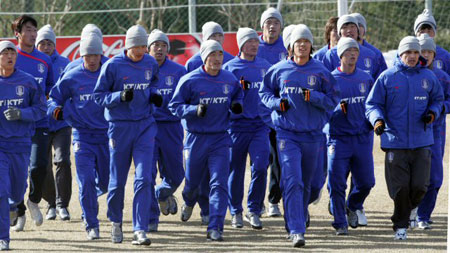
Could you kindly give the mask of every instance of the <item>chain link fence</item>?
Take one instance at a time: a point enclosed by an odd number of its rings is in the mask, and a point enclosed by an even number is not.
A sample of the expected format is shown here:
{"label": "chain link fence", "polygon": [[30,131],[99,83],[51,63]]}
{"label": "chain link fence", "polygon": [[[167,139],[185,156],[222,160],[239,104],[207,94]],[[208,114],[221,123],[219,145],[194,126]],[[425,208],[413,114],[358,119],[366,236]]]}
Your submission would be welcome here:
{"label": "chain link fence", "polygon": [[[102,1],[72,0],[0,0],[0,37],[12,37],[11,22],[22,13],[28,13],[36,18],[40,26],[50,23],[58,36],[78,36],[83,26],[88,23],[93,23],[99,26],[105,34],[124,34],[129,27],[137,23],[141,24],[149,30],[158,28],[168,33],[189,33],[189,11],[188,0],[114,0]],[[424,1],[412,0],[359,0],[349,1],[350,7],[348,12],[359,12],[366,17],[368,25],[367,38],[372,43],[383,51],[396,48],[401,38],[413,32],[414,19],[421,13],[425,5]],[[202,24],[208,21],[214,21],[220,23],[226,31],[235,32],[240,27],[250,27],[260,31],[260,14],[270,6],[277,7],[277,0],[218,0],[212,1],[196,0],[196,31],[200,33]],[[309,26],[314,35],[315,43],[318,46],[325,44],[323,36],[324,27],[328,17],[337,16],[337,0],[284,0],[281,9],[285,24],[292,24],[303,23]],[[433,13],[438,25],[436,42],[445,48],[450,49],[450,0],[433,0]]]}

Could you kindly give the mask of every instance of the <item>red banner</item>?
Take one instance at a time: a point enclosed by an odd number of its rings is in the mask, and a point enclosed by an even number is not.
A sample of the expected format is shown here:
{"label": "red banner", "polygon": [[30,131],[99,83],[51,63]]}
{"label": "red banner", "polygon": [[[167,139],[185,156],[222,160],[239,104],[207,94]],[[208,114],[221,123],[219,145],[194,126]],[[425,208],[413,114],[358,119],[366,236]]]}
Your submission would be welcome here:
{"label": "red banner", "polygon": [[[184,65],[189,58],[199,51],[201,42],[200,36],[198,36],[187,34],[175,34],[173,35],[168,35],[170,42],[170,47],[169,58],[180,64]],[[67,57],[72,60],[79,58],[79,49],[80,37],[57,37],[56,48],[61,55]],[[104,55],[108,57],[113,57],[114,55],[118,54],[124,49],[125,43],[125,35],[105,35],[103,38],[103,47]],[[225,33],[224,50],[233,55],[236,55],[239,51],[237,46],[235,33]],[[18,43],[14,40],[11,40],[16,44]]]}

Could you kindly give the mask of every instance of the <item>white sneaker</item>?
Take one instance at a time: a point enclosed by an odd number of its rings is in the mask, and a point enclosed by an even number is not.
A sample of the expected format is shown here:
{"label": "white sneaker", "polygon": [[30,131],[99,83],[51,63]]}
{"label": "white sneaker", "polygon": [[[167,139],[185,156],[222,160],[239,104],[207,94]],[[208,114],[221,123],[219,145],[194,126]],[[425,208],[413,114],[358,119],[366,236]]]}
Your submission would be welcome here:
{"label": "white sneaker", "polygon": [[353,228],[357,228],[358,226],[358,217],[356,213],[357,212],[351,211],[348,207],[347,210],[347,221],[349,226]]}
{"label": "white sneaker", "polygon": [[177,200],[175,196],[171,195],[172,196],[169,196],[167,200],[169,204],[168,210],[170,214],[175,215],[178,211],[178,209]]}
{"label": "white sneaker", "polygon": [[429,222],[425,221],[419,221],[418,224],[418,228],[420,229],[427,230],[432,229],[432,227]]}
{"label": "white sneaker", "polygon": [[48,220],[55,220],[56,218],[56,208],[50,207],[49,209],[48,207],[47,213],[45,219]]}
{"label": "white sneaker", "polygon": [[160,210],[163,215],[167,216],[169,213],[169,202],[167,198],[166,200],[162,201],[163,200],[158,200]]}
{"label": "white sneaker", "polygon": [[7,250],[9,250],[9,242],[5,240],[0,240],[0,251]]}
{"label": "white sneaker", "polygon": [[95,228],[91,228],[87,230],[87,239],[90,240],[95,240],[100,238],[99,232],[99,228],[97,227]]}
{"label": "white sneaker", "polygon": [[305,239],[303,234],[293,234],[291,235],[293,246],[296,247],[303,247],[305,244]]}
{"label": "white sneaker", "polygon": [[270,217],[280,217],[281,215],[280,208],[279,210],[279,206],[280,205],[276,204],[269,203],[269,208],[267,214]]}
{"label": "white sneaker", "polygon": [[367,226],[368,222],[367,224],[367,216],[366,218],[364,209],[360,209],[362,210],[356,210],[356,214],[358,219],[358,226]]}
{"label": "white sneaker", "polygon": [[132,244],[135,245],[149,245],[151,244],[151,240],[148,238],[147,237],[145,231],[141,230],[137,231],[135,231],[134,234]]}
{"label": "white sneaker", "polygon": [[123,223],[118,223],[112,222],[111,237],[113,243],[122,243],[123,239],[122,224]]}
{"label": "white sneaker", "polygon": [[418,208],[417,207],[411,211],[409,221],[409,227],[412,229],[416,228],[417,226],[418,221],[417,216],[417,212]]}
{"label": "white sneaker", "polygon": [[17,223],[18,215],[17,211],[10,211],[10,225],[11,227],[16,225]]}
{"label": "white sneaker", "polygon": [[209,215],[203,215],[205,216],[201,216],[201,225],[206,226],[210,225],[209,224]]}
{"label": "white sneaker", "polygon": [[242,213],[237,213],[239,214],[232,215],[232,221],[231,221],[233,229],[234,228],[242,228],[243,226],[243,218]]}
{"label": "white sneaker", "polygon": [[394,235],[394,240],[406,240],[407,238],[407,232],[406,228],[399,228],[397,229],[396,230],[396,231]]}
{"label": "white sneaker", "polygon": [[15,226],[11,227],[11,230],[18,232],[23,231],[24,229],[24,228],[26,221],[26,215],[22,215],[24,216],[18,216],[17,218],[17,222]]}
{"label": "white sneaker", "polygon": [[180,215],[181,221],[185,222],[189,220],[192,214],[193,208],[194,207],[190,207],[185,204],[183,204],[183,206],[181,208],[181,217]]}
{"label": "white sneaker", "polygon": [[57,207],[56,209],[57,213],[61,220],[66,221],[70,220],[70,215],[66,207]]}
{"label": "white sneaker", "polygon": [[27,206],[30,212],[32,220],[33,220],[36,226],[41,226],[43,222],[43,219],[41,211],[40,211],[38,203],[33,203],[29,198],[27,201]]}
{"label": "white sneaker", "polygon": [[249,213],[246,214],[244,218],[245,220],[245,221],[249,222],[252,228],[255,229],[262,229],[262,223],[260,219],[259,220],[259,215],[257,215],[254,213],[249,212]]}

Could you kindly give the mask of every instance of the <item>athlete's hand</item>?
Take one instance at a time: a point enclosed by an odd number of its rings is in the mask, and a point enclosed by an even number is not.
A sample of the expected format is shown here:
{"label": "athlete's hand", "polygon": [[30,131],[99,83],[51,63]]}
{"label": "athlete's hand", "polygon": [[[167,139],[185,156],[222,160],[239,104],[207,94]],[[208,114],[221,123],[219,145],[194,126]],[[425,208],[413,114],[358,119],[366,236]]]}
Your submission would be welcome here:
{"label": "athlete's hand", "polygon": [[284,99],[281,99],[280,105],[280,109],[282,112],[286,112],[290,107],[288,100],[286,98],[282,98]]}
{"label": "athlete's hand", "polygon": [[55,108],[52,114],[52,117],[56,120],[63,120],[63,112],[61,107],[59,106]]}
{"label": "athlete's hand", "polygon": [[241,104],[237,102],[233,102],[231,105],[231,111],[235,114],[241,114],[243,110],[243,108]]}
{"label": "athlete's hand", "polygon": [[18,108],[14,107],[10,107],[4,111],[5,118],[9,121],[21,120],[21,110]]}
{"label": "athlete's hand", "polygon": [[150,95],[150,102],[154,104],[157,107],[161,107],[161,106],[163,102],[163,97],[159,94],[155,94],[157,93]]}
{"label": "athlete's hand", "polygon": [[243,89],[244,90],[248,90],[250,88],[251,82],[250,82],[246,80],[245,81],[243,75],[240,79],[240,83]]}
{"label": "athlete's hand", "polygon": [[207,107],[207,105],[203,104],[198,104],[197,107],[197,116],[202,118],[203,117],[206,115]]}
{"label": "athlete's hand", "polygon": [[302,91],[305,101],[308,102],[310,101],[310,95],[311,91],[309,89],[303,88],[302,87]]}
{"label": "athlete's hand", "polygon": [[121,101],[124,102],[128,102],[132,100],[133,98],[133,90],[131,89],[126,89],[122,91],[121,90],[120,97]]}
{"label": "athlete's hand", "polygon": [[342,111],[345,115],[347,114],[348,102],[344,100],[343,99],[340,103],[340,106]]}
{"label": "athlete's hand", "polygon": [[379,136],[384,133],[385,127],[385,122],[382,120],[380,119],[375,122],[374,131],[376,134],[377,135]]}

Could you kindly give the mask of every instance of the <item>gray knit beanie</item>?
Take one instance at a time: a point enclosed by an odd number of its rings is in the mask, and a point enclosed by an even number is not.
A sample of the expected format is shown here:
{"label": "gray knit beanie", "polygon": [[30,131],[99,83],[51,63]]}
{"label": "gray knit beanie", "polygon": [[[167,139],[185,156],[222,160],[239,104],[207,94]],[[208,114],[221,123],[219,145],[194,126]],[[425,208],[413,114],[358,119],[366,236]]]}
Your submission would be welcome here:
{"label": "gray knit beanie", "polygon": [[344,53],[347,49],[353,48],[357,48],[359,52],[359,45],[357,41],[351,38],[347,37],[343,37],[339,39],[337,46],[337,53],[339,58],[341,58]]}
{"label": "gray knit beanie", "polygon": [[168,36],[160,30],[158,29],[154,29],[150,34],[148,37],[147,46],[147,47],[151,47],[149,46],[157,41],[162,41],[167,44],[167,51],[170,51],[170,44]]}
{"label": "gray knit beanie", "polygon": [[437,27],[436,22],[430,10],[426,9],[424,9],[422,13],[416,18],[414,25],[414,31],[416,35],[420,28],[423,24],[427,24],[431,26],[435,32]]}
{"label": "gray knit beanie", "polygon": [[340,31],[343,25],[348,23],[352,23],[355,24],[358,29],[358,33],[359,32],[359,28],[358,21],[355,16],[349,15],[344,15],[340,17],[339,18],[337,22],[337,27],[338,35],[341,36],[341,32]]}
{"label": "gray knit beanie", "polygon": [[282,35],[283,35],[283,42],[285,49],[289,49],[288,48],[290,45],[290,37],[292,32],[296,25],[292,24],[284,28]]}
{"label": "gray knit beanie", "polygon": [[350,15],[356,18],[358,22],[358,26],[361,25],[363,26],[365,31],[367,32],[367,23],[365,18],[362,14],[358,13],[353,13]]}
{"label": "gray knit beanie", "polygon": [[223,49],[220,43],[214,40],[209,40],[205,41],[201,44],[200,51],[201,58],[203,63],[205,63],[207,58],[209,55],[210,54],[215,51],[222,51],[223,53]]}
{"label": "gray knit beanie", "polygon": [[421,48],[419,42],[419,41],[416,37],[412,36],[405,36],[400,42],[398,48],[398,55],[400,56],[405,52],[409,50],[414,50],[420,52]]}
{"label": "gray knit beanie", "polygon": [[211,22],[206,22],[202,27],[202,37],[203,41],[205,41],[209,39],[213,34],[217,33],[224,34],[223,30],[220,24],[216,23],[217,22],[209,21]]}
{"label": "gray knit beanie", "polygon": [[84,26],[81,33],[81,37],[87,37],[88,34],[92,33],[96,34],[99,38],[103,40],[103,38],[102,31],[94,24],[88,24]]}
{"label": "gray knit beanie", "polygon": [[84,37],[80,42],[80,56],[91,55],[103,55],[103,45],[102,41],[98,36],[94,35],[88,37]]}
{"label": "gray knit beanie", "polygon": [[283,19],[281,13],[275,8],[271,7],[269,8],[263,12],[261,16],[260,23],[261,28],[263,28],[264,24],[265,21],[270,18],[275,18],[279,20],[281,24],[281,27],[283,27]]}
{"label": "gray knit beanie", "polygon": [[35,45],[36,46],[43,40],[47,40],[51,41],[55,46],[56,44],[56,36],[51,26],[52,25],[47,24],[40,29],[38,30]]}
{"label": "gray knit beanie", "polygon": [[138,46],[147,46],[147,39],[148,37],[145,28],[140,25],[134,25],[128,29],[126,33],[125,48],[128,49]]}
{"label": "gray knit beanie", "polygon": [[436,53],[436,45],[433,38],[431,37],[427,34],[421,34],[418,38],[421,49],[422,50],[430,50]]}
{"label": "gray knit beanie", "polygon": [[259,42],[259,38],[257,32],[250,28],[247,27],[243,28],[239,28],[236,35],[237,42],[238,46],[240,52],[242,48],[242,47],[245,43],[246,42],[251,39],[257,39]]}
{"label": "gray knit beanie", "polygon": [[310,41],[313,46],[313,36],[310,30],[307,26],[303,24],[298,24],[300,25],[296,25],[292,31],[290,37],[290,44],[292,47],[295,43],[297,41],[300,39],[306,39]]}
{"label": "gray knit beanie", "polygon": [[2,41],[0,41],[0,53],[4,51],[6,49],[13,49],[16,53],[17,51],[16,46],[11,42],[6,40]]}

